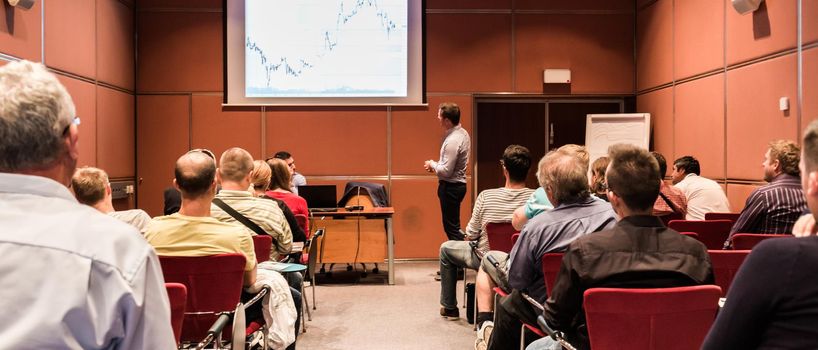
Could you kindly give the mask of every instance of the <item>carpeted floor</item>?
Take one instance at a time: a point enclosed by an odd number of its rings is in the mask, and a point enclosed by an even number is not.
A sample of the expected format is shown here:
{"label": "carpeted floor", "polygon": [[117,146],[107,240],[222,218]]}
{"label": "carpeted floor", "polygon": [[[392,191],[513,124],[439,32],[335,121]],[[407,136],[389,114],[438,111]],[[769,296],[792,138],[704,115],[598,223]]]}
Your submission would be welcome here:
{"label": "carpeted floor", "polygon": [[[446,320],[439,316],[439,283],[432,278],[438,269],[438,262],[395,263],[396,285],[387,286],[385,270],[376,275],[371,273],[365,278],[360,278],[360,272],[346,272],[343,266],[336,266],[331,278],[319,278],[316,290],[317,310],[312,310],[312,321],[307,321],[307,331],[298,338],[297,349],[472,349],[476,337],[471,325],[466,322],[465,310],[462,306],[462,281],[457,285],[461,319],[454,321]],[[304,295],[312,302],[312,290],[307,288]],[[469,281],[473,281],[474,275],[469,273]]]}

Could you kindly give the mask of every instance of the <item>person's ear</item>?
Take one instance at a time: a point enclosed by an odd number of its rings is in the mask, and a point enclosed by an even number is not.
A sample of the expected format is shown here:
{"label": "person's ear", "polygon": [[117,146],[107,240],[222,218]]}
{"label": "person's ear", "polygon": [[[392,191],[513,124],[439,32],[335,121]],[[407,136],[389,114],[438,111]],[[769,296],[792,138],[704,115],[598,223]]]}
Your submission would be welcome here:
{"label": "person's ear", "polygon": [[176,180],[177,179],[173,179],[173,186],[177,191],[181,192],[181,190]]}
{"label": "person's ear", "polygon": [[214,183],[221,183],[222,181],[222,177],[221,179],[219,168],[216,168],[215,176],[214,180]]}
{"label": "person's ear", "polygon": [[63,143],[65,144],[68,155],[74,160],[77,160],[79,156],[78,135],[79,133],[76,125],[72,124],[69,126],[68,133],[64,137]]}
{"label": "person's ear", "polygon": [[106,196],[111,196],[112,194],[112,190],[110,184],[111,183],[107,183],[105,187],[105,192]]}
{"label": "person's ear", "polygon": [[807,196],[818,196],[818,171],[812,171],[807,174],[807,182],[805,190]]}

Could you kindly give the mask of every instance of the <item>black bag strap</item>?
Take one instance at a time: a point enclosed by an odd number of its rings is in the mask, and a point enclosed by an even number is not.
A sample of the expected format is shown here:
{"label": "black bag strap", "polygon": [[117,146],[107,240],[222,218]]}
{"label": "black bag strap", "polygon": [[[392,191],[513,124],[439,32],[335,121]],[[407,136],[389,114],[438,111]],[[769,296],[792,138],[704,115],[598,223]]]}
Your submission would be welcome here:
{"label": "black bag strap", "polygon": [[681,209],[676,206],[672,201],[670,201],[668,197],[660,191],[659,194],[659,195],[673,211],[674,213],[678,213],[680,214],[682,213]]}
{"label": "black bag strap", "polygon": [[254,232],[259,235],[270,235],[255,223],[235,210],[222,200],[218,198],[214,198],[213,203],[215,204],[235,219]]}

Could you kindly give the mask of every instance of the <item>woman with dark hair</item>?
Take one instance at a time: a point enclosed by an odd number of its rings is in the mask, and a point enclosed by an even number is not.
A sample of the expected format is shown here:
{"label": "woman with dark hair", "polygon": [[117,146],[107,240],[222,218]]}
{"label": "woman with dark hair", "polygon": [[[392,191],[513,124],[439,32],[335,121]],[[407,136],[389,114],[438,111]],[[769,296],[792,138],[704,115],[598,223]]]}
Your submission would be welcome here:
{"label": "woman with dark hair", "polygon": [[[290,185],[292,174],[290,169],[285,161],[277,158],[273,158],[266,161],[270,167],[271,173],[269,189],[265,193],[267,196],[284,201],[293,213],[297,215],[301,214],[308,217],[309,215],[307,204],[305,199],[291,192]],[[303,227],[304,232],[309,232],[308,222],[307,227]]]}

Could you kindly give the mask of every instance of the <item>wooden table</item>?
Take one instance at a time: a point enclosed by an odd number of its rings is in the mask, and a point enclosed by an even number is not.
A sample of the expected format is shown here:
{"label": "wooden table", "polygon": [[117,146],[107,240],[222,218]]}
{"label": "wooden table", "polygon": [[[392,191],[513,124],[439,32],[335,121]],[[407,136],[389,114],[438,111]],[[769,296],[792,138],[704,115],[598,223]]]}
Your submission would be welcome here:
{"label": "wooden table", "polygon": [[[394,285],[394,237],[392,220],[394,213],[394,207],[375,207],[354,211],[348,211],[342,208],[331,212],[312,212],[310,217],[311,223],[310,227],[319,228],[327,228],[320,244],[318,262],[323,263],[383,263],[383,251],[378,247],[383,247],[385,243],[388,272],[388,285]],[[383,242],[383,229],[385,230],[386,242]],[[376,222],[383,220],[383,228]]]}

